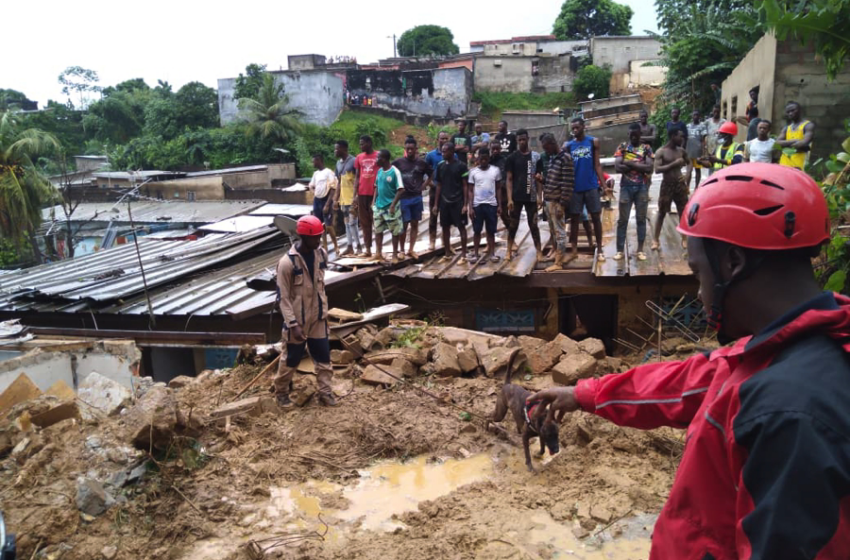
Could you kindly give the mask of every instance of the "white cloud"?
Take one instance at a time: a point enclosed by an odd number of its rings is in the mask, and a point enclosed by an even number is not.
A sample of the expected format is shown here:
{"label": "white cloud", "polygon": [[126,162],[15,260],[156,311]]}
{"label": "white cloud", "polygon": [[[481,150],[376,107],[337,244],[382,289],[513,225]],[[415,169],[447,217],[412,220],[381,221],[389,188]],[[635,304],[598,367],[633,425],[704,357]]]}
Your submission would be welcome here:
{"label": "white cloud", "polygon": [[[215,3],[180,0],[152,0],[138,3],[97,1],[73,2],[51,0],[37,4],[11,1],[4,9],[2,41],[11,56],[5,59],[0,87],[18,89],[45,106],[47,99],[64,100],[57,77],[67,66],[80,66],[98,71],[103,87],[141,76],[152,87],[158,79],[170,82],[176,89],[189,81],[199,81],[216,88],[218,78],[235,77],[251,62],[267,64],[270,69],[286,68],[287,55],[310,53],[356,56],[359,62],[369,62],[392,55],[392,38],[417,24],[435,24],[450,27],[462,52],[468,50],[470,41],[549,33],[561,3],[530,4],[522,2],[469,2],[418,4],[364,4],[350,1],[330,0],[314,3],[299,1],[265,2],[254,0]],[[656,29],[654,8],[647,1],[625,0],[636,12],[632,22],[633,33],[642,35],[645,29]]]}

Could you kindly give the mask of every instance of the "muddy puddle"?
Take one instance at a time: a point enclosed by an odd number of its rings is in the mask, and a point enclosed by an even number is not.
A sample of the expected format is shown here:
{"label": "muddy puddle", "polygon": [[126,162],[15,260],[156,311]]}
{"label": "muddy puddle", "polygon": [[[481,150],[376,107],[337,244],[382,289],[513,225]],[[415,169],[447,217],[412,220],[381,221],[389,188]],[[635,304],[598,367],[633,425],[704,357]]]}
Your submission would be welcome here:
{"label": "muddy puddle", "polygon": [[[330,482],[315,480],[289,487],[271,487],[266,502],[239,505],[245,516],[238,524],[241,530],[236,533],[198,542],[183,560],[205,560],[225,557],[252,539],[258,541],[282,535],[306,534],[315,531],[322,533],[325,550],[339,550],[363,531],[373,531],[387,535],[400,530],[399,538],[404,538],[405,525],[399,518],[407,512],[415,511],[422,502],[438,499],[472,483],[497,479],[502,476],[498,458],[487,454],[478,454],[465,459],[436,460],[432,457],[420,457],[403,462],[381,462],[360,472],[360,478],[355,484],[346,486]],[[638,514],[618,522],[615,537],[608,530],[583,534],[581,540],[578,521],[556,522],[545,509],[537,509],[523,516],[522,522],[490,542],[487,552],[507,559],[518,551],[536,558],[540,550],[547,550],[550,558],[594,560],[634,560],[648,558],[651,528],[656,516]],[[524,468],[520,459],[507,461],[510,468]],[[470,520],[477,530],[488,532],[486,525]]]}

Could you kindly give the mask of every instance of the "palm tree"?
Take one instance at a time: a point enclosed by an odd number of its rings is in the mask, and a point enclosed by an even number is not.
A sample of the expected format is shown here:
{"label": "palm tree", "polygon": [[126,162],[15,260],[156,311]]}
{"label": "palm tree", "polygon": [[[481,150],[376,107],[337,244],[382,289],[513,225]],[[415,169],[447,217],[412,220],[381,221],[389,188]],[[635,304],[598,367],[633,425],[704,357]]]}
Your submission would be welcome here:
{"label": "palm tree", "polygon": [[242,112],[242,119],[247,125],[247,134],[252,136],[259,135],[263,139],[285,143],[296,133],[301,132],[300,112],[287,106],[289,101],[282,84],[277,84],[272,74],[264,72],[262,84],[255,98],[243,98],[239,100],[239,106]]}
{"label": "palm tree", "polygon": [[22,240],[28,238],[32,245],[34,258],[40,262],[40,255],[35,238],[35,229],[41,224],[41,208],[43,203],[51,198],[52,188],[48,180],[35,165],[39,156],[60,148],[59,142],[53,135],[37,129],[22,129],[16,112],[8,110],[0,113],[0,233],[4,238],[12,240],[19,251]]}

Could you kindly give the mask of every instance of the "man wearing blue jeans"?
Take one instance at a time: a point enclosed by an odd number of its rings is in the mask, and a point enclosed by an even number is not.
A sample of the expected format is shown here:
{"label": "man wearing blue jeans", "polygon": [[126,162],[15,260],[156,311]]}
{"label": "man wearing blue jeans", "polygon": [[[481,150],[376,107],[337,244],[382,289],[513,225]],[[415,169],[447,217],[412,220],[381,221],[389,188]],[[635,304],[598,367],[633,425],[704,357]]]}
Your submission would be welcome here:
{"label": "man wearing blue jeans", "polygon": [[568,261],[578,257],[578,235],[582,213],[585,207],[590,214],[598,247],[597,260],[601,262],[605,260],[602,249],[601,196],[601,179],[603,175],[599,155],[599,139],[585,135],[585,124],[583,118],[577,117],[571,120],[571,129],[574,139],[568,142],[566,150],[572,158],[575,176],[575,187],[569,202],[569,210],[571,226],[570,233],[570,240],[572,251]]}
{"label": "man wearing blue jeans", "polygon": [[634,204],[636,212],[638,247],[636,258],[642,261],[647,259],[644,249],[646,234],[648,201],[649,203],[648,186],[653,169],[653,161],[654,155],[650,145],[642,142],[640,124],[636,123],[629,126],[629,142],[620,144],[615,154],[615,170],[622,174],[620,192],[618,220],[615,261],[624,259],[624,253],[629,216]]}
{"label": "man wearing blue jeans", "polygon": [[417,239],[419,223],[422,217],[423,209],[423,199],[422,195],[430,185],[434,168],[423,159],[418,157],[417,140],[412,136],[407,136],[404,145],[405,155],[392,163],[401,173],[404,190],[398,194],[403,226],[400,241],[400,250],[403,256],[405,252],[404,246],[408,228],[410,228],[410,239],[407,254],[410,258],[419,258],[414,250]]}

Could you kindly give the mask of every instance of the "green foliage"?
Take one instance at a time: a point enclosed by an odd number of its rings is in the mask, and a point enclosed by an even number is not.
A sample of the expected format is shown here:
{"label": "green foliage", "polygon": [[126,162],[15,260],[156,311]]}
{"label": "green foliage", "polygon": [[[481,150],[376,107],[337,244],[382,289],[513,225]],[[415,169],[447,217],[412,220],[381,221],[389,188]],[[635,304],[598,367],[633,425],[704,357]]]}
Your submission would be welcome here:
{"label": "green foliage", "polygon": [[22,110],[34,110],[37,106],[37,102],[31,100],[23,93],[16,90],[0,88],[0,111],[4,111],[10,108],[16,108]]}
{"label": "green foliage", "polygon": [[41,222],[41,207],[50,197],[53,191],[47,180],[36,165],[39,157],[56,152],[60,146],[58,142],[52,135],[36,129],[25,129],[15,110],[0,112],[0,237],[12,241],[18,250],[26,235],[32,239],[35,230]]}
{"label": "green foliage", "polygon": [[843,67],[850,52],[850,0],[758,0],[756,4],[760,22],[765,28],[775,32],[778,39],[795,38],[806,44],[814,44],[816,52],[824,61],[829,79],[832,80]]}
{"label": "green foliage", "polygon": [[250,135],[259,135],[261,138],[279,142],[284,145],[293,135],[301,130],[300,113],[288,106],[288,100],[282,84],[278,84],[272,74],[263,74],[261,87],[254,98],[240,98],[239,106],[243,113],[241,118],[247,125],[246,133]]}
{"label": "green foliage", "polygon": [[63,104],[50,100],[45,110],[26,114],[20,115],[21,125],[25,128],[31,128],[41,130],[54,136],[59,142],[61,146],[61,152],[65,154],[101,154],[106,152],[93,152],[85,150],[86,134],[82,124],[84,116],[83,112],[74,110]]}
{"label": "green foliage", "polygon": [[[818,267],[818,277],[824,285],[824,289],[839,292],[845,291],[848,272],[850,272],[850,240],[839,228],[850,221],[850,137],[841,144],[841,151],[830,155],[825,164],[828,174],[820,184],[826,198],[830,212],[831,221],[834,226],[830,243],[826,246],[822,265]],[[810,174],[820,166],[814,165],[806,169]],[[850,119],[844,123],[850,133]]]}
{"label": "green foliage", "polygon": [[763,33],[752,21],[754,14],[751,0],[656,0],[659,26],[666,34],[658,36],[662,44],[662,60],[660,64],[667,67],[665,86],[665,96],[668,101],[684,103],[698,108],[704,113],[709,111],[715,102],[709,84],[722,82],[750,50]]}
{"label": "green foliage", "polygon": [[[500,119],[502,111],[511,110],[553,110],[557,108],[565,108],[574,105],[575,98],[572,92],[555,92],[539,94],[533,93],[489,92],[476,92],[472,100],[481,104],[480,112],[494,120]],[[455,131],[457,127],[450,127],[451,132]]]}
{"label": "green foliage", "polygon": [[594,65],[590,65],[579,70],[573,83],[573,87],[576,98],[582,100],[589,99],[592,93],[595,99],[607,98],[609,95],[612,73],[609,66],[599,67]]}
{"label": "green foliage", "polygon": [[448,28],[435,25],[420,25],[404,32],[397,42],[398,56],[450,55],[459,54],[459,47],[453,43],[454,39],[452,32]]}
{"label": "green foliage", "polygon": [[263,84],[263,77],[266,73],[266,65],[260,65],[253,63],[246,66],[245,74],[240,73],[236,80],[234,92],[234,99],[253,98],[258,94]]}
{"label": "green foliage", "polygon": [[0,238],[0,269],[17,267],[21,264],[31,260],[31,254],[26,247],[16,248],[15,244],[10,239]]}
{"label": "green foliage", "polygon": [[422,347],[418,343],[429,327],[427,322],[420,326],[408,328],[389,346],[392,348],[418,348]]}
{"label": "green foliage", "polygon": [[[669,103],[661,103],[649,117],[648,121],[656,126],[656,142],[652,149],[657,149],[667,143],[668,138],[667,136],[666,123],[672,119],[671,112],[675,104]],[[681,111],[681,115],[688,115],[691,111],[686,110],[684,107],[679,107]]]}
{"label": "green foliage", "polygon": [[620,35],[631,35],[631,27],[630,23],[633,12],[631,7],[617,3],[612,0],[566,0],[562,5],[560,13],[556,19],[553,28],[553,33],[558,39],[569,40],[588,39],[593,36]]}

